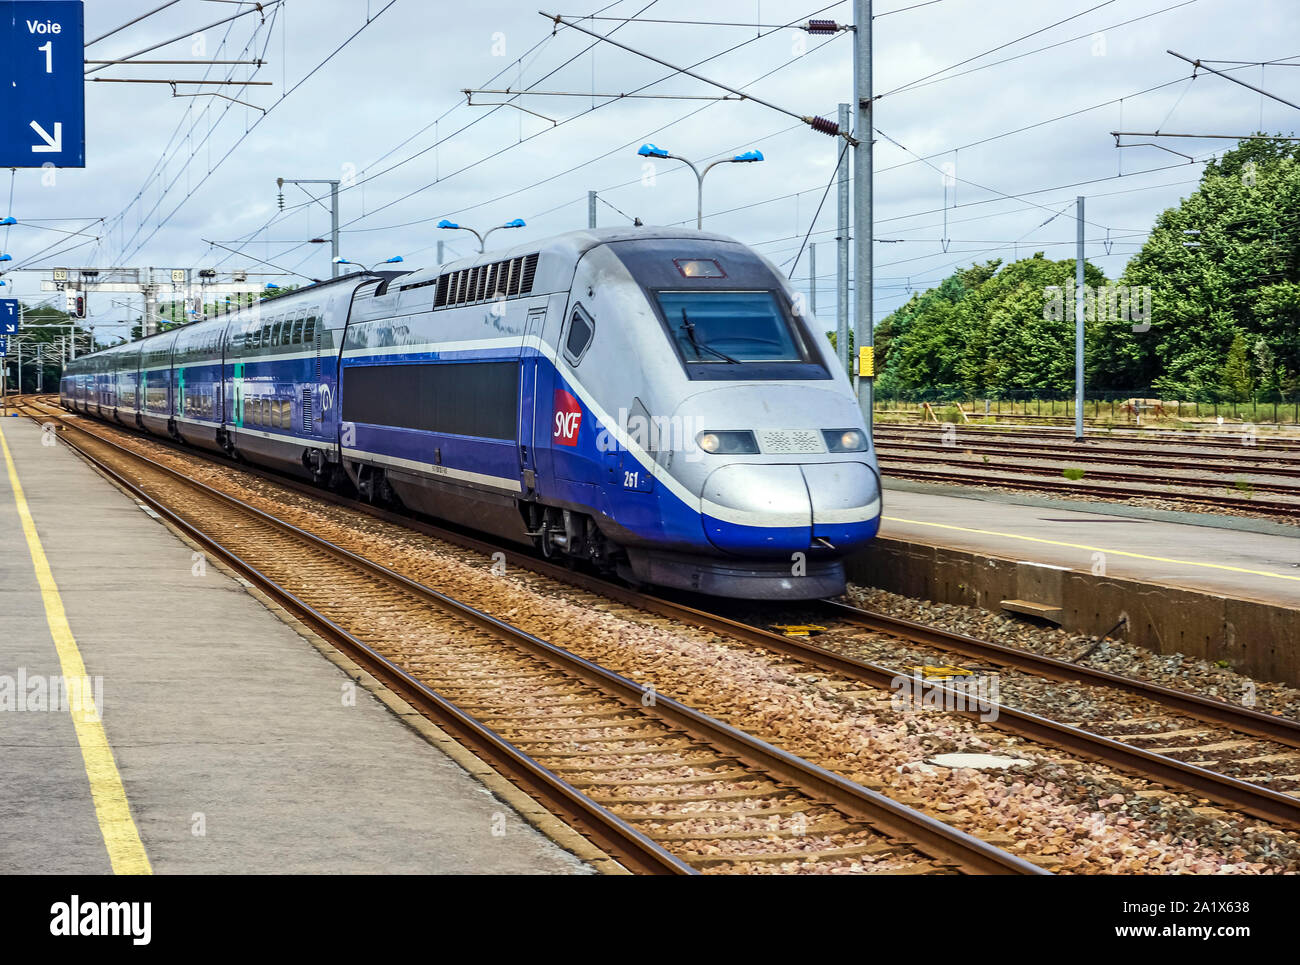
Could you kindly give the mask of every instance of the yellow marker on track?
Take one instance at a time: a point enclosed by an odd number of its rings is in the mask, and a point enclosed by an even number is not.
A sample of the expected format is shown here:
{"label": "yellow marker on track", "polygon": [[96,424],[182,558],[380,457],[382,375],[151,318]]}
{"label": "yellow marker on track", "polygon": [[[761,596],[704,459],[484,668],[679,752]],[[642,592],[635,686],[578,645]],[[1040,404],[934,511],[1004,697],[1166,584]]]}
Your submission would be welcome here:
{"label": "yellow marker on track", "polygon": [[[115,874],[152,874],[152,869],[132,816],[124,788],[91,691],[87,686],[72,703],[71,714],[89,782],[97,818]],[[0,441],[15,502],[40,588],[48,625],[58,654],[64,679],[70,685],[87,679],[84,663],[69,625],[59,592],[28,506],[7,441],[0,429]]]}
{"label": "yellow marker on track", "polygon": [[964,527],[954,525],[884,516],[885,520],[913,525],[924,526],[982,535],[994,536],[1056,546],[1179,565],[1199,567],[1300,582],[1299,576],[1212,563],[1175,559],[1131,552],[1002,532]]}

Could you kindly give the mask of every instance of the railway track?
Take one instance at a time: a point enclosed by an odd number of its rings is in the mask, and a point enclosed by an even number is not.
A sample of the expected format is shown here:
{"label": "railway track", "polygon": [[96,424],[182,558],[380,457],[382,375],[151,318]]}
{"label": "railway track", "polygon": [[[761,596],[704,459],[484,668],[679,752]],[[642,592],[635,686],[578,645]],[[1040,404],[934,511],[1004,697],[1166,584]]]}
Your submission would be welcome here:
{"label": "railway track", "polygon": [[[1300,759],[1294,751],[1300,744],[1300,729],[1296,723],[1217,700],[1034,655],[1024,651],[827,603],[810,618],[824,621],[830,629],[847,626],[942,651],[948,658],[971,659],[1041,677],[1124,693],[1147,702],[1163,714],[1176,714],[1190,722],[1169,731],[1168,722],[1152,714],[1071,723],[1055,721],[1005,705],[999,708],[997,727],[1143,776],[1166,786],[1187,790],[1221,804],[1285,825],[1295,826],[1300,815],[1300,800],[1290,794],[1262,785],[1259,780],[1292,777],[1300,781]],[[906,670],[854,657],[802,640],[646,594],[506,550],[510,565],[528,568],[550,579],[560,580],[629,610],[661,617],[759,646],[825,672],[845,675],[878,689],[890,688]],[[350,507],[461,546],[481,561],[503,551],[500,546],[260,472],[266,478],[314,497]],[[1228,773],[1242,761],[1254,762],[1251,781]],[[1269,776],[1260,772],[1258,759],[1274,762],[1281,768]],[[1278,786],[1290,789],[1293,782],[1278,780]]]}
{"label": "railway track", "polygon": [[[1014,440],[989,442],[984,436],[973,439],[963,432],[959,441],[946,445],[938,442],[918,441],[915,433],[878,434],[877,442],[887,451],[914,450],[929,454],[956,456],[960,454],[993,455],[1024,459],[1051,460],[1072,464],[1093,463],[1243,475],[1249,473],[1286,478],[1300,478],[1300,466],[1295,459],[1284,455],[1262,456],[1251,458],[1225,452],[1200,452],[1181,450],[1166,453],[1152,452],[1150,446],[1144,449],[1100,446],[1092,442],[1081,446],[1070,443],[1060,445],[1025,443]],[[1233,480],[1214,480],[1213,485],[1230,485]]]}
{"label": "railway track", "polygon": [[[1019,473],[1014,475],[985,473],[976,475],[943,469],[930,469],[896,464],[890,459],[877,456],[885,476],[919,481],[974,486],[990,486],[1008,489],[1072,496],[1092,496],[1107,500],[1158,499],[1220,509],[1232,509],[1257,514],[1300,519],[1300,502],[1294,502],[1152,488],[1136,488],[1119,485],[1093,485],[1050,476],[1036,476],[1030,479]],[[1100,478],[1102,474],[1093,474],[1093,478]]]}
{"label": "railway track", "polygon": [[[1242,431],[1210,431],[1189,429],[1150,428],[1097,426],[1085,438],[1085,445],[1131,446],[1134,451],[1148,452],[1153,449],[1178,446],[1195,447],[1196,452],[1206,449],[1242,449]],[[1017,443],[1022,440],[1044,441],[1065,448],[1075,448],[1073,426],[1047,427],[971,423],[954,425],[963,436],[976,435],[1004,442]],[[1252,449],[1258,452],[1300,453],[1300,436],[1293,433],[1289,436],[1257,434]],[[873,428],[873,436],[877,437],[908,433],[942,432],[944,426],[937,423],[877,423]]]}
{"label": "railway track", "polygon": [[[1128,483],[1144,483],[1170,487],[1183,487],[1201,490],[1234,489],[1233,481],[1192,477],[1167,477],[1163,479],[1153,479],[1151,473],[1133,473],[1121,471],[1088,469],[1086,473],[1086,480]],[[919,456],[894,452],[887,456],[881,455],[881,463],[932,463],[959,468],[968,468],[983,472],[993,467],[953,459],[964,451],[938,447],[933,452],[927,451]],[[1061,477],[1062,466],[1014,465],[999,463],[996,470],[1040,477],[1048,480]],[[1254,491],[1300,498],[1300,486],[1252,479],[1242,481]],[[1176,467],[1167,465],[1163,468],[1194,468],[1189,466]]]}
{"label": "railway track", "polygon": [[69,444],[92,464],[327,639],[374,676],[452,733],[634,871],[662,873],[852,870],[887,873],[1047,873],[1033,864],[580,657],[110,440],[65,419]]}

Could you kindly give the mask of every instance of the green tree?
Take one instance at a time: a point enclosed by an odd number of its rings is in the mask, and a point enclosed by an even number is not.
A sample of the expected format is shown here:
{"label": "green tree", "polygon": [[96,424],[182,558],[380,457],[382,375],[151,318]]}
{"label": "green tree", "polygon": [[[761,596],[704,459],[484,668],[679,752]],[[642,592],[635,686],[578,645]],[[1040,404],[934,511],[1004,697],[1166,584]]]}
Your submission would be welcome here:
{"label": "green tree", "polygon": [[[1073,259],[1051,261],[1040,251],[1031,257],[1003,266],[999,259],[959,270],[933,290],[915,296],[881,322],[877,330],[877,345],[885,342],[878,389],[885,396],[902,393],[940,397],[1021,392],[1054,393],[1069,391],[1074,379],[1074,311],[1063,291],[1054,303],[1049,290],[1071,285],[1075,270]],[[1092,265],[1085,265],[1085,282],[1092,287],[1106,283],[1103,273]]]}
{"label": "green tree", "polygon": [[1090,349],[1090,378],[1095,385],[1137,386],[1150,384],[1163,394],[1190,398],[1215,395],[1226,383],[1225,362],[1238,334],[1249,351],[1262,339],[1272,359],[1273,373],[1260,375],[1264,389],[1273,383],[1279,392],[1294,392],[1300,371],[1300,265],[1300,144],[1271,138],[1246,141],[1206,167],[1198,188],[1177,207],[1161,213],[1141,251],[1130,261],[1121,280],[1126,286],[1148,286],[1152,293],[1151,330],[1135,333],[1126,319],[1107,321]]}
{"label": "green tree", "polygon": [[1234,335],[1223,369],[1221,388],[1223,396],[1227,401],[1242,402],[1249,400],[1253,393],[1253,388],[1245,338],[1240,331]]}

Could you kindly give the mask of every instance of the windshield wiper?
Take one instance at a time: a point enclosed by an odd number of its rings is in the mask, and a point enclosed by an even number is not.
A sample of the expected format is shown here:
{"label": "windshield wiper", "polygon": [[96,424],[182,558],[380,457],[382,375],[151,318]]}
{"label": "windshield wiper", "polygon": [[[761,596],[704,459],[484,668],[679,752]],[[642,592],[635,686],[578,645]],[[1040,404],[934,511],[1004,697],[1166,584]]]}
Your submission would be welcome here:
{"label": "windshield wiper", "polygon": [[741,364],[738,360],[716,349],[697,338],[694,324],[688,318],[686,309],[682,307],[681,312],[683,321],[682,326],[685,330],[692,345],[695,349],[698,358],[701,349],[707,351],[731,364]]}

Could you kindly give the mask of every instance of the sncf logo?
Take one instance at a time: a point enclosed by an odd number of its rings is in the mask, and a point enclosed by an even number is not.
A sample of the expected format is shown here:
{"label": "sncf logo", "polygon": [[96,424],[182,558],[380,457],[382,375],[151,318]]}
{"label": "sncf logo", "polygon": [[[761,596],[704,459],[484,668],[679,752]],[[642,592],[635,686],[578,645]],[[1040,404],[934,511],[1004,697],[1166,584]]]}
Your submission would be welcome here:
{"label": "sncf logo", "polygon": [[554,393],[554,406],[555,412],[553,438],[560,445],[572,447],[577,445],[578,434],[582,418],[582,410],[579,401],[567,391],[557,388]]}

